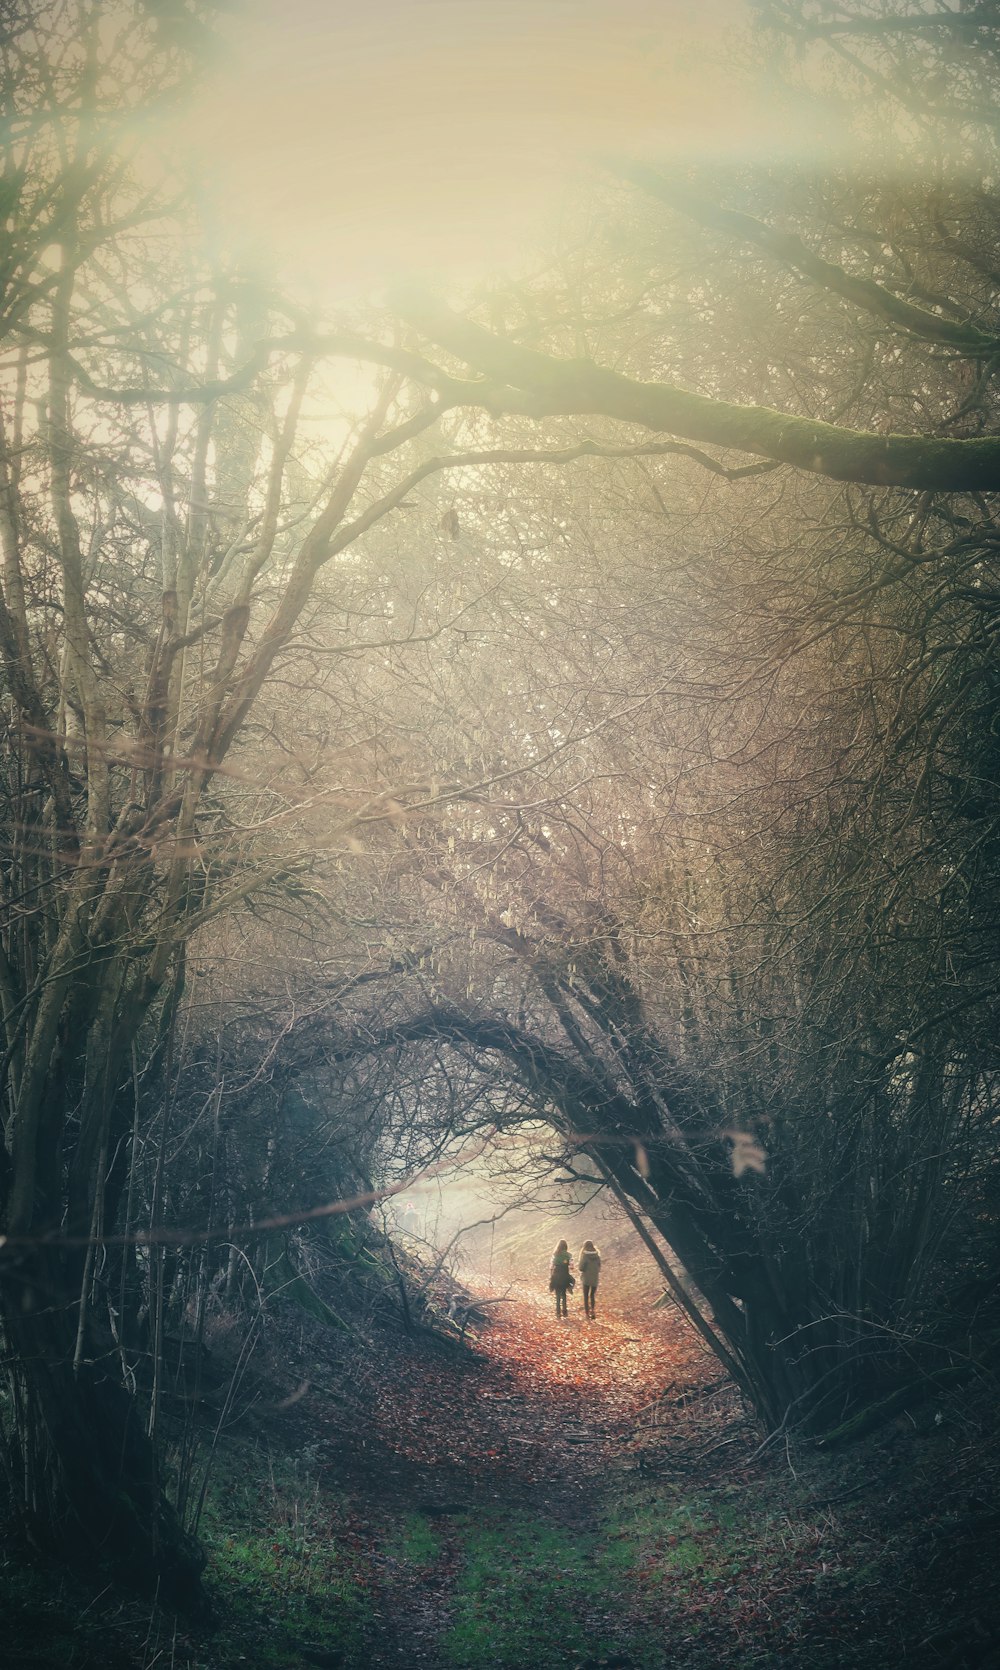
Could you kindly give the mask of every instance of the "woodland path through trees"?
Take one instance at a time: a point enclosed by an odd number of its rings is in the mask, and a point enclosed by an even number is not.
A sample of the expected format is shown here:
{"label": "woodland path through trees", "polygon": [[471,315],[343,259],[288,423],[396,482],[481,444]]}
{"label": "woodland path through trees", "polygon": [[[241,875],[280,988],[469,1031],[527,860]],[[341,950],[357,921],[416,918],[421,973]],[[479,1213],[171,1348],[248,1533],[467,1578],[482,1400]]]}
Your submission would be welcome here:
{"label": "woodland path through trees", "polygon": [[[242,31],[218,0],[42,0],[3,7],[0,313],[0,808],[0,1516],[17,1543],[121,1586],[192,1621],[121,1665],[194,1670],[559,1667],[982,1670],[1000,1631],[1000,1590],[985,1563],[1000,1527],[996,1425],[1000,1224],[1000,304],[1000,17],[995,0],[934,14],[879,0],[817,25],[818,0],[739,0],[745,33],[704,42],[706,87],[738,64],[794,143],[678,148],[670,104],[609,170],[593,153],[538,236],[511,226],[511,265],[446,267],[428,295],[395,266],[354,296],[338,256],[315,293],[276,232],[256,256],[221,231],[222,143],[187,144]],[[713,1363],[668,1311],[557,1325],[544,1290],[506,1295],[472,1351],[419,1325],[432,1277],[405,1274],[366,1208],[423,1176],[478,1164],[492,1178],[603,1191],[690,1276]],[[15,1563],[25,1632],[95,1623],[95,1601],[53,1601],[48,1570]],[[889,1402],[896,1418],[843,1462],[810,1445]],[[356,248],[369,221],[323,185],[306,218]],[[103,1644],[21,1660],[33,1670],[117,1670]],[[270,154],[274,100],[245,101]],[[670,28],[649,60],[675,74]],[[376,24],[372,65],[399,48]]]}
{"label": "woodland path through trees", "polygon": [[[408,1361],[381,1384],[373,1413],[373,1436],[408,1464],[407,1475],[422,1482],[413,1508],[432,1528],[424,1567],[385,1554],[377,1560],[387,1641],[377,1662],[392,1666],[454,1664],[464,1615],[470,1610],[461,1582],[469,1570],[468,1529],[471,1520],[494,1566],[493,1581],[475,1607],[486,1663],[492,1625],[497,1662],[506,1663],[514,1633],[549,1610],[547,1637],[532,1644],[542,1664],[564,1639],[566,1664],[633,1665],[628,1643],[637,1623],[625,1596],[608,1588],[603,1571],[585,1588],[586,1565],[600,1539],[603,1486],[697,1466],[703,1451],[741,1440],[748,1449],[753,1430],[741,1416],[735,1391],[692,1330],[674,1313],[604,1301],[595,1323],[586,1322],[578,1288],[567,1321],[556,1320],[550,1295],[523,1283],[490,1287],[491,1322],[478,1338],[476,1359],[459,1367],[432,1359]],[[504,1553],[529,1556],[518,1605],[505,1592]],[[577,1637],[601,1644],[595,1657],[581,1650]]]}
{"label": "woodland path through trees", "polygon": [[400,1315],[353,1335],[292,1320],[255,1361],[220,1451],[202,1527],[211,1618],[179,1618],[105,1588],[74,1587],[28,1570],[3,1572],[4,1644],[12,1670],[145,1670],[164,1659],[180,1670],[681,1670],[859,1670],[894,1661],[904,1670],[996,1670],[1000,1615],[992,1567],[1000,1457],[991,1384],[977,1378],[900,1411],[860,1443],[828,1453],[782,1433],[766,1442],[694,1332],[671,1310],[609,1304],[589,1327],[579,1304],[566,1323],[557,1322],[539,1286],[498,1288],[470,1352],[420,1327],[405,1333]]}
{"label": "woodland path through trees", "polygon": [[586,1324],[578,1297],[567,1323],[557,1322],[540,1284],[490,1289],[498,1303],[469,1360],[427,1351],[419,1340],[402,1341],[396,1362],[382,1360],[372,1381],[370,1440],[350,1493],[371,1605],[366,1664],[372,1670],[668,1670],[809,1665],[812,1670],[865,1670],[894,1652],[917,1669],[994,1666],[996,1609],[986,1577],[986,1480],[997,1471],[996,1441],[986,1438],[984,1388],[967,1388],[905,1412],[860,1444],[828,1454],[775,1438],[768,1444],[694,1331],[674,1311],[614,1305],[610,1282],[597,1324]]}

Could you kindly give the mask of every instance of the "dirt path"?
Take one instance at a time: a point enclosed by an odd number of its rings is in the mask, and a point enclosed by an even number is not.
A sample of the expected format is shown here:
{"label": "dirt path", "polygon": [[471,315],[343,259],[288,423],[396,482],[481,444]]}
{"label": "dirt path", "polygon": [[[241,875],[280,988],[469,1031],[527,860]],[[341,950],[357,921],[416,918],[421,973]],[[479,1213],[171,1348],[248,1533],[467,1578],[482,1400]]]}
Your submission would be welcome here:
{"label": "dirt path", "polygon": [[[381,1445],[397,1467],[381,1517],[371,1520],[376,1624],[364,1670],[738,1670],[869,1670],[892,1659],[911,1670],[1000,1670],[994,1600],[983,1569],[975,1528],[996,1518],[976,1493],[980,1447],[960,1396],[907,1416],[857,1450],[827,1455],[804,1446],[766,1445],[700,1341],[674,1312],[607,1310],[591,1325],[580,1310],[558,1323],[545,1295],[516,1286],[507,1290],[472,1359],[404,1352],[395,1373],[379,1375],[373,1421]],[[961,1541],[941,1535],[942,1511]]]}
{"label": "dirt path", "polygon": [[965,1386],[906,1411],[851,1451],[826,1452],[796,1441],[765,1444],[687,1324],[670,1311],[608,1309],[591,1325],[577,1312],[558,1323],[544,1294],[515,1287],[491,1292],[493,1324],[479,1330],[473,1353],[390,1326],[345,1340],[321,1328],[265,1362],[219,1458],[203,1521],[213,1621],[185,1626],[137,1601],[124,1615],[121,1597],[68,1589],[22,1566],[9,1575],[4,1606],[3,1663],[32,1670],[146,1670],[169,1663],[185,1670],[774,1670],[867,1670],[890,1662],[905,1670],[1000,1670],[1000,1611],[992,1555],[998,1518],[988,1481],[999,1476],[992,1387]]}
{"label": "dirt path", "polygon": [[[379,1570],[385,1638],[372,1664],[389,1667],[462,1663],[456,1631],[469,1601],[456,1598],[456,1578],[476,1568],[477,1557],[516,1558],[521,1541],[570,1561],[598,1537],[601,1498],[610,1481],[657,1466],[650,1454],[663,1452],[663,1411],[669,1410],[675,1435],[718,1431],[719,1412],[701,1394],[719,1381],[716,1363],[671,1311],[638,1317],[607,1308],[591,1323],[578,1305],[566,1321],[556,1320],[549,1296],[517,1286],[490,1291],[492,1321],[478,1336],[476,1357],[456,1367],[453,1359],[408,1358],[381,1386],[374,1414],[374,1429],[384,1446],[407,1463],[411,1484],[419,1482],[400,1535],[384,1537]],[[575,1606],[585,1634],[613,1635],[605,1604],[591,1593]],[[595,1663],[632,1664],[632,1658],[604,1654]],[[570,1643],[564,1662],[587,1664]],[[512,1619],[496,1621],[509,1635]]]}
{"label": "dirt path", "polygon": [[992,1553],[1000,1517],[991,1483],[1000,1475],[993,1383],[963,1384],[901,1412],[854,1449],[829,1451],[790,1439],[765,1444],[688,1326],[671,1311],[606,1309],[592,1325],[577,1311],[558,1323],[544,1294],[517,1288],[491,1292],[493,1324],[479,1330],[472,1353],[394,1325],[345,1338],[319,1327],[264,1362],[219,1453],[201,1528],[210,1563],[205,1581],[215,1614],[204,1627],[19,1564],[0,1591],[4,1670],[148,1670],[167,1664],[191,1670],[777,1670],[868,1670],[891,1662],[904,1670],[1000,1670],[1000,1606]]}
{"label": "dirt path", "polygon": [[525,1287],[511,1286],[487,1295],[497,1300],[492,1324],[477,1336],[478,1359],[456,1373],[453,1362],[412,1364],[382,1392],[375,1426],[388,1446],[419,1466],[461,1471],[472,1481],[491,1477],[512,1484],[573,1487],[574,1478],[605,1472],[657,1401],[675,1391],[680,1399],[718,1378],[718,1368],[695,1337],[670,1311],[639,1319],[611,1308],[589,1323],[578,1308],[563,1322],[553,1316],[551,1299]]}
{"label": "dirt path", "polygon": [[663,1670],[868,1670],[891,1661],[906,1670],[1000,1670],[993,1652],[1000,1630],[989,1547],[997,1516],[981,1484],[987,1414],[970,1414],[967,1388],[908,1412],[853,1450],[828,1452],[795,1441],[765,1443],[687,1324],[670,1310],[606,1308],[593,1325],[577,1310],[559,1323],[543,1293],[514,1287],[490,1292],[492,1320],[467,1353],[429,1334],[377,1329],[324,1357],[318,1330],[308,1357],[268,1365],[283,1393],[231,1447],[206,1523],[220,1623],[211,1641],[185,1644],[191,1670]]}

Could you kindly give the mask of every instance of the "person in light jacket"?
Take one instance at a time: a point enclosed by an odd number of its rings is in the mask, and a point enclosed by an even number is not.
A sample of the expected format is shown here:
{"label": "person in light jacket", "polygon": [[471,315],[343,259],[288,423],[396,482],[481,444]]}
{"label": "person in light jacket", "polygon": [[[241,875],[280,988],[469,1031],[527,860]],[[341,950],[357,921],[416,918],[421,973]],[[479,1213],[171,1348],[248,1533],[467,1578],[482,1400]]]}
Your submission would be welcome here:
{"label": "person in light jacket", "polygon": [[571,1258],[567,1242],[564,1238],[558,1242],[552,1257],[549,1278],[549,1291],[555,1294],[557,1318],[568,1316],[568,1293],[575,1283],[571,1268]]}
{"label": "person in light jacket", "polygon": [[578,1264],[583,1290],[583,1296],[586,1316],[593,1320],[595,1316],[595,1299],[601,1265],[601,1254],[589,1238],[582,1246],[578,1259]]}

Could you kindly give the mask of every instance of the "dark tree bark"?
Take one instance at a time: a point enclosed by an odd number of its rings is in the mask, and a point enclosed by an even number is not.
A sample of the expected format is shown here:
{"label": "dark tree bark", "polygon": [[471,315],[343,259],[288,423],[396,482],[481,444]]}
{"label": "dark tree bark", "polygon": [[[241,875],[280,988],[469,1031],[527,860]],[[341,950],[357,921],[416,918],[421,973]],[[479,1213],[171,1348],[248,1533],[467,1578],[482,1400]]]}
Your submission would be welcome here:
{"label": "dark tree bark", "polygon": [[[716,1330],[714,1350],[754,1403],[765,1425],[776,1427],[791,1414],[805,1427],[821,1424],[831,1405],[839,1409],[862,1389],[864,1369],[857,1354],[839,1348],[831,1370],[832,1333],[827,1339],[822,1322],[823,1300],[804,1277],[802,1250],[789,1246],[784,1255],[762,1235],[755,1216],[752,1190],[759,1179],[737,1180],[708,1088],[700,1098],[694,1086],[663,1070],[668,1059],[662,1044],[649,1071],[650,1094],[643,1095],[632,1072],[633,1093],[616,1087],[582,1037],[575,1056],[507,1022],[442,1006],[425,1010],[380,1035],[340,1046],[340,1057],[432,1039],[478,1055],[499,1057],[575,1151],[590,1152],[673,1250],[712,1309],[706,1339]],[[614,1018],[608,1006],[600,1020],[621,1039],[621,1014]],[[640,1038],[630,1044],[633,1068],[643,1048]],[[597,1006],[613,994],[594,992]]]}
{"label": "dark tree bark", "polygon": [[960,439],[918,435],[878,434],[845,428],[764,407],[743,406],[702,396],[667,384],[638,381],[584,359],[562,359],[502,338],[427,297],[399,296],[396,305],[401,316],[442,347],[489,379],[489,386],[475,389],[475,403],[494,411],[534,416],[600,416],[645,429],[746,453],[838,481],[948,493],[1000,491],[1000,437]]}
{"label": "dark tree bark", "polygon": [[80,1295],[84,1287],[84,1255],[44,1244],[29,1248],[7,1245],[0,1253],[0,1301],[14,1416],[8,1436],[8,1462],[23,1484],[17,1496],[25,1536],[37,1546],[56,1551],[73,1561],[105,1568],[122,1581],[175,1607],[197,1610],[203,1603],[199,1577],[206,1561],[197,1541],[185,1533],[165,1494],[155,1452],[146,1432],[140,1407],[121,1383],[118,1356],[109,1332],[102,1337],[89,1318],[79,1327]]}

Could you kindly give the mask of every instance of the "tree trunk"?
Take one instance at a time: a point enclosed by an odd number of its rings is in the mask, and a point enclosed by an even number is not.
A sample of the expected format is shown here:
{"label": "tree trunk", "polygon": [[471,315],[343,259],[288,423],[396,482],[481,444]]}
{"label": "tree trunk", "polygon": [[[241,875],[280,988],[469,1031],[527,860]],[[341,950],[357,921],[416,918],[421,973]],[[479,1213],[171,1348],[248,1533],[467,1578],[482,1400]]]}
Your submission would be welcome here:
{"label": "tree trunk", "polygon": [[31,1542],[104,1567],[117,1578],[175,1607],[196,1608],[204,1604],[199,1581],[205,1558],[197,1542],[185,1533],[163,1492],[154,1450],[145,1433],[141,1410],[119,1382],[114,1341],[100,1339],[94,1326],[85,1321],[75,1365],[83,1257],[50,1247],[14,1248],[9,1245],[0,1252],[0,1306],[13,1411],[4,1435],[16,1511]]}

